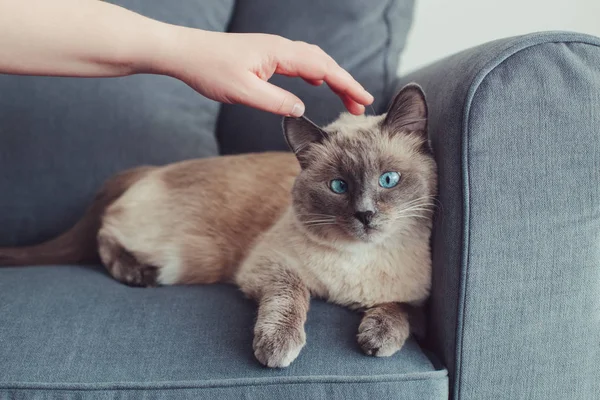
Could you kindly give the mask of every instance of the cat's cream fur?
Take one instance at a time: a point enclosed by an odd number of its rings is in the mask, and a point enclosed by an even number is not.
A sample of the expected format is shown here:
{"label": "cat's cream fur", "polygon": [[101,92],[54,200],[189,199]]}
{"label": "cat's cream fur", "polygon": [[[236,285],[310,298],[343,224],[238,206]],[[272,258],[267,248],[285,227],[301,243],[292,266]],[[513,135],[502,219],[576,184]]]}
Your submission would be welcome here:
{"label": "cat's cream fur", "polygon": [[[387,115],[366,117],[346,114],[322,130],[300,120],[287,120],[286,137],[300,163],[301,169],[292,153],[268,153],[186,161],[162,167],[145,167],[125,172],[109,181],[86,217],[71,230],[53,241],[28,249],[0,249],[0,265],[87,261],[89,244],[81,244],[97,233],[98,255],[115,279],[134,285],[200,284],[218,282],[233,282],[259,305],[253,345],[257,359],[266,366],[285,367],[296,358],[305,342],[304,325],[311,295],[366,312],[357,337],[366,354],[388,356],[400,349],[409,334],[408,316],[402,304],[422,304],[429,294],[431,274],[429,239],[431,230],[432,200],[436,190],[435,164],[429,151],[425,132],[426,104],[419,87],[411,85],[401,91]],[[344,171],[360,176],[364,186],[344,197],[314,187],[335,177]],[[376,178],[385,170],[403,171],[404,187],[386,190],[376,186]],[[350,213],[360,209],[375,210],[372,225],[362,225]]]}

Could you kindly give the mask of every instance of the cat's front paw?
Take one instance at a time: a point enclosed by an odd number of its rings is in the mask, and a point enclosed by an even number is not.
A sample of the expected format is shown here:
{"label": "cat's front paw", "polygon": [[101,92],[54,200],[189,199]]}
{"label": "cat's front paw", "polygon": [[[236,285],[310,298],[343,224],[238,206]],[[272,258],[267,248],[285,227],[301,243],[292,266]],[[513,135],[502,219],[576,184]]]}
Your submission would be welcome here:
{"label": "cat's front paw", "polygon": [[410,333],[408,321],[404,321],[379,315],[366,315],[361,322],[358,331],[358,342],[362,349],[367,355],[371,355],[379,357],[386,357],[392,355],[402,348]]}
{"label": "cat's front paw", "polygon": [[253,346],[255,356],[260,363],[268,367],[275,368],[287,367],[296,359],[306,341],[306,336],[303,328],[298,328],[293,326],[282,324],[256,324]]}

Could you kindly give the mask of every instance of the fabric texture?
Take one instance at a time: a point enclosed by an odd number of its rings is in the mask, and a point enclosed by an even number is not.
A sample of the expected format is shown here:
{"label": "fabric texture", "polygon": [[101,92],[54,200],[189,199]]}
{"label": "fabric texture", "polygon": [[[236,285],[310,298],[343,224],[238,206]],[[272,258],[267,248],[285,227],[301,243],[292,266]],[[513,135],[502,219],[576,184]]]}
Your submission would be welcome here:
{"label": "fabric texture", "polygon": [[[51,237],[74,223],[105,179],[121,170],[142,164],[158,165],[185,159],[218,154],[214,131],[220,104],[202,97],[179,80],[162,76],[144,75],[110,79],[86,79],[0,75],[0,215],[0,246],[34,243]],[[164,2],[156,0],[120,0],[114,2],[141,14],[166,22],[212,30],[225,30],[233,8],[233,0],[178,1],[176,7],[166,7]]]}
{"label": "fabric texture", "polygon": [[288,368],[275,370],[262,367],[254,358],[252,351],[252,333],[257,307],[233,287],[223,285],[166,287],[153,289],[130,288],[112,279],[102,269],[71,266],[8,268],[0,271],[0,361],[0,398],[32,399],[93,397],[98,398],[125,398],[182,399],[193,398],[304,399],[308,398],[335,399],[447,399],[447,371],[435,367],[414,341],[409,341],[399,353],[387,359],[364,356],[355,340],[360,315],[343,308],[319,301],[312,302],[307,323],[307,344],[296,361]]}
{"label": "fabric texture", "polygon": [[[369,106],[368,113],[384,111],[388,104],[400,58],[412,20],[414,0],[346,0],[342,1],[310,0],[295,2],[275,0],[254,0],[250,1],[237,1],[229,30],[233,32],[260,32],[278,34],[290,39],[304,41],[318,45],[354,76],[375,98],[373,111]],[[225,105],[220,115],[217,133],[221,152],[227,154],[271,150],[287,150],[281,127],[281,117],[265,112],[237,105]],[[345,109],[341,101],[326,85],[316,88],[309,85],[300,79],[275,76],[271,82],[297,95],[306,105],[306,116],[318,124],[325,124],[333,121]]]}
{"label": "fabric texture", "polygon": [[430,345],[449,368],[453,399],[525,399],[534,400],[569,399],[598,400],[600,393],[600,39],[559,31],[499,40],[461,53],[402,79],[398,86],[414,80],[424,87],[430,106],[430,135],[439,166],[441,211],[436,218],[433,241],[434,274],[430,314]]}

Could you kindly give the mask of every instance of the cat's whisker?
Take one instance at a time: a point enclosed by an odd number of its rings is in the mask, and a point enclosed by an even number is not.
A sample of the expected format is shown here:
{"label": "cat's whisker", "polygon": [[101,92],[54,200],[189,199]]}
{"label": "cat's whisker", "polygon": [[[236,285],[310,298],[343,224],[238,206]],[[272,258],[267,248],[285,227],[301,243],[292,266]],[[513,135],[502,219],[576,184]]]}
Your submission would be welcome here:
{"label": "cat's whisker", "polygon": [[417,198],[407,202],[407,203],[404,204],[404,206],[408,206],[419,202],[423,200],[434,200],[435,202],[435,196],[424,196]]}
{"label": "cat's whisker", "polygon": [[418,201],[410,202],[403,204],[404,207],[408,207],[416,205],[429,205],[433,206],[434,204],[434,203],[427,200],[423,200],[425,201]]}
{"label": "cat's whisker", "polygon": [[412,209],[410,210],[404,210],[399,212],[398,215],[402,215],[415,214],[424,215],[423,212],[421,212],[419,211],[430,212],[432,211],[428,209]]}
{"label": "cat's whisker", "polygon": [[417,200],[422,199],[426,199],[430,201],[431,203],[429,204],[439,205],[441,208],[442,204],[441,201],[436,197],[438,196],[425,196],[418,199],[414,199]]}
{"label": "cat's whisker", "polygon": [[311,221],[304,221],[304,224],[323,223],[334,223],[337,221],[333,220],[313,220]]}
{"label": "cat's whisker", "polygon": [[434,203],[427,200],[423,200],[425,201],[419,201],[409,202],[402,205],[402,206],[407,208],[411,206],[419,205],[428,206],[434,206]]}
{"label": "cat's whisker", "polygon": [[433,211],[431,207],[420,205],[416,205],[414,206],[402,209],[400,212],[404,212],[416,210],[421,211]]}
{"label": "cat's whisker", "polygon": [[305,214],[297,214],[295,215],[302,216],[317,216],[328,217],[335,218],[335,216],[326,214],[312,213],[309,213]]}
{"label": "cat's whisker", "polygon": [[431,217],[426,215],[424,215],[420,213],[408,213],[404,214],[397,214],[397,217],[401,218],[406,217],[415,216],[417,215],[421,217],[422,218],[431,219]]}
{"label": "cat's whisker", "polygon": [[425,195],[423,196],[422,196],[412,200],[410,201],[416,201],[424,199],[432,199],[436,197],[436,195]]}
{"label": "cat's whisker", "polygon": [[443,212],[443,205],[439,199],[435,198],[432,199],[435,204],[435,206],[442,210]]}
{"label": "cat's whisker", "polygon": [[401,207],[399,207],[403,210],[405,210],[410,209],[414,207],[431,208],[435,208],[435,205],[431,203],[415,203],[408,205],[404,205]]}
{"label": "cat's whisker", "polygon": [[431,207],[419,205],[416,205],[414,206],[400,210],[401,214],[402,212],[406,212],[421,211],[432,212],[433,210],[433,208]]}
{"label": "cat's whisker", "polygon": [[415,208],[408,210],[404,210],[395,215],[401,217],[409,215],[420,215],[421,217],[430,219],[432,215],[426,215],[431,213],[433,211],[430,209],[425,209]]}
{"label": "cat's whisker", "polygon": [[370,106],[373,113],[373,115],[377,115],[377,114],[373,106],[373,104],[370,105]]}
{"label": "cat's whisker", "polygon": [[331,216],[312,216],[314,217],[307,218],[300,220],[303,222],[320,221],[324,220],[325,221],[334,221],[338,218]]}
{"label": "cat's whisker", "polygon": [[426,203],[435,207],[438,207],[443,210],[443,206],[441,202],[437,197],[438,196],[431,195],[427,195],[429,196],[424,196],[413,200],[406,203],[405,206],[411,205],[418,202],[422,200],[429,200],[430,202],[431,203]]}
{"label": "cat's whisker", "polygon": [[337,223],[333,222],[322,222],[324,223],[320,223],[304,224],[308,227],[323,226],[330,225],[334,225]]}
{"label": "cat's whisker", "polygon": [[429,217],[417,214],[411,214],[407,215],[398,215],[398,218],[407,218],[405,219],[412,218],[420,218],[429,220]]}

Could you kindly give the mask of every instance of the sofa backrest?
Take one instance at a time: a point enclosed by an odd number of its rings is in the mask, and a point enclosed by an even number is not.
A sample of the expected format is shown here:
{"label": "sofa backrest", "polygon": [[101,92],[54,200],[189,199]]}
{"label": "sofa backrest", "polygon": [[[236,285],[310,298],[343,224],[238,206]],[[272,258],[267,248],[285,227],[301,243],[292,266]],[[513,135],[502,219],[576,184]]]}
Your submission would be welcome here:
{"label": "sofa backrest", "polygon": [[[86,79],[0,75],[0,246],[34,243],[48,238],[67,228],[77,220],[103,181],[118,171],[141,164],[162,164],[189,158],[214,155],[218,153],[214,129],[220,105],[203,97],[178,80],[162,76],[144,75],[110,79]],[[113,2],[152,18],[175,24],[224,31],[231,16],[234,0],[181,0],[169,5],[162,0],[117,0]]]}
{"label": "sofa backrest", "polygon": [[[392,95],[394,79],[399,65],[399,57],[405,45],[407,35],[412,22],[414,0],[308,0],[295,2],[276,0],[238,0],[229,28],[233,32],[261,32],[278,34],[290,39],[317,44],[353,75],[376,98],[373,107],[377,114],[384,111]],[[220,114],[217,132],[221,153],[226,154],[268,150],[288,150],[281,132],[281,119],[276,115],[237,105],[224,105]],[[276,76],[271,81],[301,98],[306,105],[306,116],[320,125],[330,122],[345,110],[341,101],[325,85],[315,88],[298,79]],[[372,113],[370,106],[366,112]]]}

